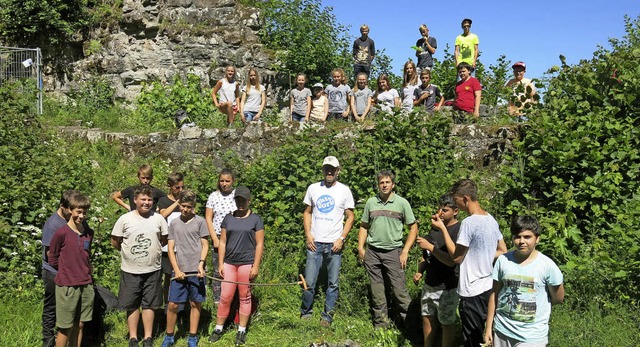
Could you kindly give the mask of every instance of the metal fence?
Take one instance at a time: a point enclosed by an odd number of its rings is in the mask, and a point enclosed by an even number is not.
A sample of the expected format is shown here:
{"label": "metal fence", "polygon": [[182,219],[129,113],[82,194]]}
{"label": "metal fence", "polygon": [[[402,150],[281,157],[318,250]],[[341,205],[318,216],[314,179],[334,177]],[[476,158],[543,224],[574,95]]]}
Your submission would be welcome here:
{"label": "metal fence", "polygon": [[37,100],[34,100],[38,114],[42,114],[42,101],[43,97],[42,84],[42,58],[40,48],[31,49],[27,48],[6,47],[0,46],[0,88],[8,83],[12,83],[18,81],[32,82],[37,88]]}

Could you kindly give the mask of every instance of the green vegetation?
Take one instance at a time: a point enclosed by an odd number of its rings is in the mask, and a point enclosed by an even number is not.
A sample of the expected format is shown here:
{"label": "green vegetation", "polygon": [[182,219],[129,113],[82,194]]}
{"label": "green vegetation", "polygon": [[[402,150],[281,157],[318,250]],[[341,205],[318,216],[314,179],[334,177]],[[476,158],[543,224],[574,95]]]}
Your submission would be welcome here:
{"label": "green vegetation", "polygon": [[[124,106],[114,100],[115,91],[108,81],[100,77],[95,77],[81,84],[81,88],[75,89],[68,94],[69,98],[65,100],[46,99],[43,121],[50,125],[60,125],[64,126],[75,125],[79,120],[83,126],[100,128],[108,130],[141,133],[172,130],[176,125],[173,118],[177,111],[184,110],[189,114],[189,119],[202,127],[223,127],[225,123],[223,115],[213,107],[209,88],[203,88],[200,77],[189,72],[185,77],[176,75],[172,83],[168,85],[158,82],[143,85],[142,91],[133,103],[133,108]],[[271,120],[272,116],[267,111],[266,120]]]}
{"label": "green vegetation", "polygon": [[[348,28],[338,22],[330,7],[324,7],[320,0],[243,0],[243,4],[260,8],[264,19],[264,25],[261,31],[261,38],[265,45],[276,52],[277,63],[273,67],[276,71],[287,73],[291,76],[291,85],[295,83],[294,78],[297,73],[305,73],[310,83],[321,82],[328,83],[333,68],[340,67],[345,70],[347,78],[351,79],[351,86],[354,82],[353,73],[352,43],[355,38],[348,35]],[[385,53],[384,49],[376,51],[376,57],[372,64],[371,76],[377,76],[383,72],[391,75],[394,85],[398,85],[402,79],[391,70],[391,60]]]}
{"label": "green vegetation", "polygon": [[545,251],[566,265],[564,270],[571,285],[570,290],[586,297],[594,297],[606,304],[619,299],[637,306],[639,298],[637,290],[640,280],[637,269],[640,265],[640,179],[640,99],[636,90],[640,81],[637,65],[640,49],[639,19],[633,20],[626,18],[627,34],[622,40],[611,40],[612,50],[599,49],[591,60],[584,60],[574,66],[565,65],[551,69],[556,73],[548,86],[545,105],[533,119],[513,160],[515,164],[506,172],[504,202],[509,215],[527,209],[539,216],[546,231]]}
{"label": "green vegetation", "polygon": [[116,25],[121,15],[122,0],[68,0],[62,1],[40,0],[0,0],[0,38],[9,43],[30,46],[46,46],[51,45],[60,47],[66,43],[77,40],[78,35],[88,34],[91,29],[98,27],[108,27]]}
{"label": "green vegetation", "polygon": [[325,81],[333,68],[348,66],[351,62],[349,46],[350,42],[346,32],[347,28],[339,23],[330,8],[323,7],[320,1],[290,0],[269,0],[267,1],[256,1],[255,5],[261,8],[264,13],[265,22],[261,35],[268,47],[276,51],[276,59],[281,63],[276,68],[294,75],[299,72],[305,72],[311,82]]}
{"label": "green vegetation", "polygon": [[[455,157],[449,140],[450,120],[438,113],[431,117],[419,113],[377,122],[374,129],[331,123],[321,130],[311,128],[290,136],[275,152],[243,164],[235,153],[227,152],[225,165],[238,172],[238,182],[253,189],[253,208],[265,219],[266,243],[263,266],[259,280],[268,283],[291,282],[303,271],[305,255],[301,222],[302,198],[307,185],[320,179],[320,161],[327,154],[337,155],[344,167],[340,180],[350,186],[357,201],[356,218],[361,214],[363,201],[376,193],[375,172],[386,167],[398,173],[398,193],[408,198],[421,222],[421,234],[427,233],[427,219],[438,197],[454,180],[469,176],[480,182],[482,202],[504,227],[514,214],[532,213],[540,219],[544,228],[540,250],[557,261],[564,272],[568,298],[552,314],[550,346],[636,346],[640,344],[639,300],[640,234],[640,100],[637,91],[640,86],[640,18],[626,20],[627,36],[611,40],[611,50],[600,48],[591,59],[572,65],[553,66],[544,104],[528,112],[529,122],[522,127],[522,137],[506,164],[492,170],[472,171],[468,164]],[[3,85],[0,91],[0,156],[4,160],[0,173],[0,286],[12,289],[0,291],[0,315],[5,333],[0,335],[0,346],[30,346],[38,344],[42,286],[39,279],[41,226],[55,208],[61,191],[70,188],[81,189],[92,198],[90,225],[96,229],[93,259],[95,279],[116,292],[118,281],[119,257],[109,244],[108,233],[122,211],[108,198],[111,192],[134,183],[137,166],[149,162],[156,171],[155,185],[161,187],[168,172],[186,171],[186,185],[196,190],[201,203],[214,188],[218,167],[190,162],[171,163],[160,157],[122,158],[118,146],[59,139],[49,126],[79,119],[88,125],[145,131],[172,129],[170,117],[178,109],[186,109],[199,125],[218,126],[208,95],[195,76],[188,75],[169,86],[154,84],[145,87],[135,110],[125,110],[113,101],[114,92],[107,82],[97,79],[72,93],[70,102],[48,101],[46,114],[39,118],[34,112],[31,95],[18,91],[29,86]],[[300,293],[299,287],[259,288],[254,292],[261,302],[249,335],[248,346],[296,346],[325,341],[334,343],[354,340],[364,346],[409,346],[408,337],[397,330],[373,331],[369,319],[365,270],[356,262],[355,232],[349,234],[341,275],[342,284],[336,323],[331,329],[319,329],[316,321],[302,322],[297,318]],[[106,346],[124,346],[126,326],[123,312],[107,315]],[[486,70],[498,87],[508,63],[504,56]],[[451,67],[443,60],[438,78],[448,79]],[[202,335],[206,336],[211,318],[205,314]],[[416,248],[410,256],[410,264],[415,264],[420,254]],[[209,302],[205,308],[210,316],[216,313]],[[420,287],[408,285],[414,297]],[[233,334],[226,334],[223,340],[229,342]],[[203,202],[197,208],[202,215]]]}

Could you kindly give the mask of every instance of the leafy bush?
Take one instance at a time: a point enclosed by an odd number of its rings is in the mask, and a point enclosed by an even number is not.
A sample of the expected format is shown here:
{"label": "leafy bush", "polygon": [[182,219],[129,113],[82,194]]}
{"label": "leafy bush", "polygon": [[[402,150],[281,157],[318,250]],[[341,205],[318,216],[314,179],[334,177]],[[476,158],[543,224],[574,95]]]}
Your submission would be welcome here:
{"label": "leafy bush", "polygon": [[[199,75],[188,73],[184,79],[180,76],[176,75],[172,84],[167,85],[157,82],[143,85],[143,90],[136,100],[137,107],[131,120],[137,124],[138,128],[147,129],[151,131],[164,130],[172,128],[174,114],[180,110],[186,111],[192,120],[201,126],[211,124],[213,115],[218,111],[214,109],[209,90],[203,89]],[[223,126],[222,122],[214,123],[219,127]],[[214,119],[222,120],[221,116]]]}
{"label": "leafy bush", "polygon": [[511,89],[504,86],[509,79],[511,70],[510,66],[511,62],[507,59],[505,55],[500,55],[495,64],[490,64],[488,68],[479,59],[477,65],[476,76],[482,84],[482,104],[494,106],[498,104],[499,101],[506,101],[512,93]]}
{"label": "leafy bush", "polygon": [[569,261],[565,269],[579,291],[576,295],[585,295],[595,289],[605,300],[620,297],[636,302],[640,299],[636,289],[640,280],[637,269],[640,264],[640,258],[637,245],[640,240],[638,212],[640,181],[640,101],[637,90],[640,85],[640,73],[637,68],[637,59],[640,55],[640,20],[626,18],[627,34],[622,40],[611,39],[612,51],[600,47],[591,58],[571,67],[562,61],[562,66],[551,68],[557,75],[552,78],[547,89],[544,107],[534,116],[513,161],[519,165],[505,167],[507,211],[514,214],[525,208],[539,216],[545,229],[548,247],[545,251],[562,263]]}
{"label": "leafy bush", "polygon": [[44,101],[44,113],[42,118],[42,122],[48,125],[78,125],[78,120],[84,127],[114,130],[129,130],[133,127],[125,122],[132,111],[124,107],[115,101],[115,90],[107,79],[100,77],[93,77],[79,84],[76,87],[71,89],[65,99],[59,99],[55,97],[46,97]]}
{"label": "leafy bush", "polygon": [[0,172],[0,195],[3,202],[0,206],[0,242],[3,246],[1,252],[0,271],[7,274],[2,281],[18,288],[22,288],[30,292],[39,264],[40,254],[37,244],[40,239],[40,229],[32,226],[42,226],[59,198],[61,190],[73,188],[85,189],[92,185],[92,179],[89,173],[90,166],[87,158],[79,156],[60,140],[48,136],[40,125],[33,108],[35,88],[32,88],[32,93],[25,93],[23,86],[16,84],[8,84],[0,87],[0,96],[4,102],[0,103],[0,156],[4,159]]}

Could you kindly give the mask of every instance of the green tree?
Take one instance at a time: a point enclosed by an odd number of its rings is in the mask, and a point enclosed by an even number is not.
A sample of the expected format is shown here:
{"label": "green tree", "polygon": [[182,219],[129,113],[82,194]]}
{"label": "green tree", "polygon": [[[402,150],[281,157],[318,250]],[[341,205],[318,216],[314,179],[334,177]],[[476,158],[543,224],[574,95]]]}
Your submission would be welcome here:
{"label": "green tree", "polygon": [[443,51],[445,57],[441,60],[434,58],[434,65],[432,71],[432,83],[439,87],[445,99],[454,99],[455,95],[455,86],[457,73],[454,61],[453,55],[450,51],[450,47],[447,43]]}
{"label": "green tree", "polygon": [[346,66],[350,64],[351,58],[347,48],[349,44],[346,27],[338,23],[331,7],[323,7],[320,0],[267,0],[253,2],[254,5],[262,9],[265,21],[261,32],[261,36],[265,44],[276,51],[276,57],[279,63],[275,67],[278,71],[287,72],[293,75],[300,72],[306,73],[310,82],[327,81],[333,68]]}
{"label": "green tree", "polygon": [[67,41],[87,24],[89,17],[88,7],[90,3],[86,0],[25,0],[21,1],[15,0],[0,0],[0,37],[9,43],[24,45],[37,45],[58,44]]}
{"label": "green tree", "polygon": [[38,46],[46,49],[50,46],[59,47],[69,42],[78,41],[77,37],[84,38],[91,28],[100,27],[115,26],[120,18],[122,10],[122,0],[0,0],[0,39],[8,44],[23,46]]}
{"label": "green tree", "polygon": [[505,89],[505,85],[508,80],[509,76],[511,62],[507,59],[505,55],[500,55],[495,64],[490,64],[488,68],[478,58],[476,73],[476,78],[482,83],[482,104],[494,106],[498,104],[498,101],[502,101],[507,100],[512,91]]}

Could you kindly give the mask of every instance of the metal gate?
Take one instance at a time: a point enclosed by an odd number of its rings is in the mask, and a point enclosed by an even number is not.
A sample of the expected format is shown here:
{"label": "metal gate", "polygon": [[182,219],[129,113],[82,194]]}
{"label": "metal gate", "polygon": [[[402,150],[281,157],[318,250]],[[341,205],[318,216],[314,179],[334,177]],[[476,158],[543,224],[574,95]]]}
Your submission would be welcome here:
{"label": "metal gate", "polygon": [[37,94],[36,107],[38,114],[42,114],[43,107],[42,106],[43,93],[42,88],[42,58],[40,48],[31,49],[27,48],[4,47],[0,45],[0,88],[7,83],[18,81],[32,82],[37,89]]}

